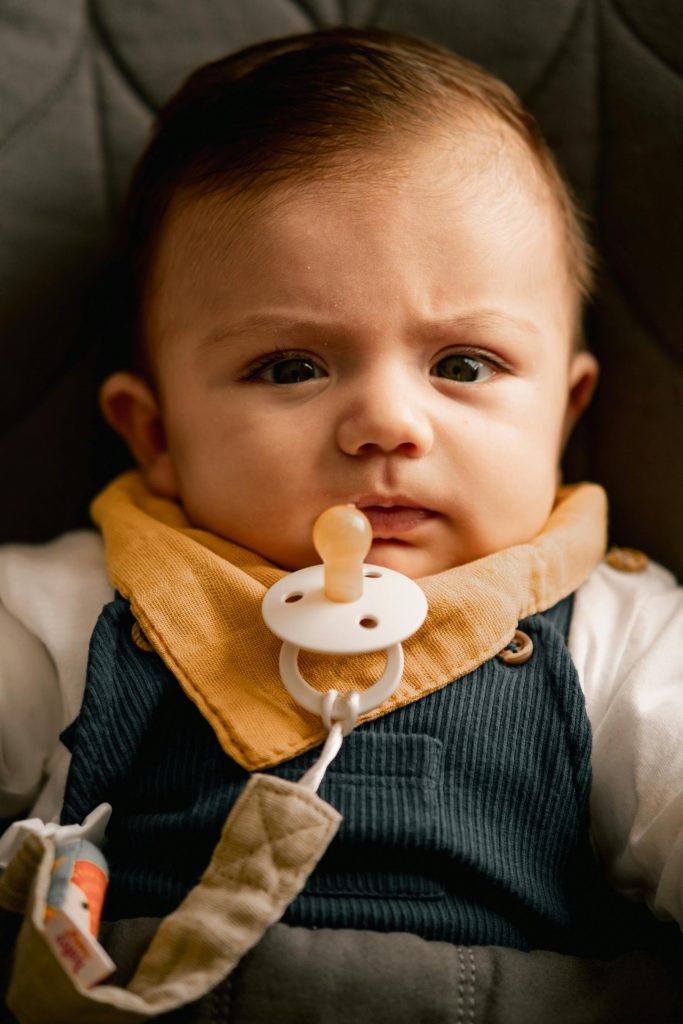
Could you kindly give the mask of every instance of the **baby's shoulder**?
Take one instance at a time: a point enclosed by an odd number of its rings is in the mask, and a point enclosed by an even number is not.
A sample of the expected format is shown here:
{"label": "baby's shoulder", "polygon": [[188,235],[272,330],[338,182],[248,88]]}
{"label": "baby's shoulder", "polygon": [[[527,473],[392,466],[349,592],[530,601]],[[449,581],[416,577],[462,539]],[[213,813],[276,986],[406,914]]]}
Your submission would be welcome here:
{"label": "baby's shoulder", "polygon": [[591,621],[600,629],[616,619],[623,626],[634,617],[657,617],[663,609],[679,606],[683,607],[683,591],[670,571],[647,557],[644,553],[628,548],[612,548],[577,592],[575,599],[575,617],[582,616]]}
{"label": "baby's shoulder", "polygon": [[16,581],[24,574],[30,578],[47,572],[49,577],[55,576],[67,579],[74,573],[98,571],[105,572],[104,545],[100,535],[96,530],[82,529],[65,533],[55,539],[40,543],[11,543],[0,545],[0,581]]}
{"label": "baby's shoulder", "polygon": [[41,544],[12,544],[0,546],[0,615],[9,616],[42,642],[57,662],[75,645],[80,648],[88,640],[100,611],[113,597],[113,589],[107,578],[103,541],[97,532],[88,530],[80,530],[65,534],[55,540]]}
{"label": "baby's shoulder", "polygon": [[603,696],[609,690],[611,681],[616,685],[640,666],[646,666],[648,678],[668,661],[667,675],[680,670],[680,651],[683,644],[683,590],[672,573],[640,553],[627,549],[613,549],[576,593],[569,637],[569,647],[586,691],[598,686]]}

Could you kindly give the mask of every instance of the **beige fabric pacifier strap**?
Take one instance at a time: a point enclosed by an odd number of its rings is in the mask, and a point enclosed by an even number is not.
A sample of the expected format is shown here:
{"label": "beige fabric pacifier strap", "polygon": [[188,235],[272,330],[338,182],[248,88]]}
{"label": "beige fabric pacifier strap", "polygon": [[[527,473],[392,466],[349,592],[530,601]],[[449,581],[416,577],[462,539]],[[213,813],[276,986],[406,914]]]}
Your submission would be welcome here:
{"label": "beige fabric pacifier strap", "polygon": [[301,889],[340,826],[341,814],[314,794],[290,781],[271,776],[254,775],[233,807],[210,863],[197,886],[192,889],[178,909],[163,921],[127,989],[105,984],[87,990],[64,969],[48,944],[43,928],[44,911],[54,852],[52,842],[41,837],[29,836],[6,873],[6,903],[16,910],[26,900],[26,913],[18,938],[7,1004],[21,1024],[136,1024],[199,999],[232,971],[244,954],[256,944],[268,927],[277,921]]}

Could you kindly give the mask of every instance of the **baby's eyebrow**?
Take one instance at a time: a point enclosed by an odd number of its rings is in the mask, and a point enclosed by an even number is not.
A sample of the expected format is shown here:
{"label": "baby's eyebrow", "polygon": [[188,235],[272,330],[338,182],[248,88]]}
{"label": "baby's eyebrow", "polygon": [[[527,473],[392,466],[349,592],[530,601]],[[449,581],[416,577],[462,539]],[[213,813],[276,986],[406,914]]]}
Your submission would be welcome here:
{"label": "baby's eyebrow", "polygon": [[203,347],[208,347],[229,339],[236,339],[261,332],[276,333],[282,335],[291,335],[298,334],[304,331],[323,331],[327,333],[349,333],[344,328],[324,320],[308,317],[287,316],[282,314],[265,313],[251,315],[231,323],[220,325],[205,336],[199,344]]}
{"label": "baby's eyebrow", "polygon": [[425,324],[425,330],[464,331],[470,330],[503,329],[513,327],[525,333],[541,334],[541,330],[537,324],[527,318],[501,310],[490,308],[483,308],[460,312],[451,316],[439,318]]}
{"label": "baby's eyebrow", "polygon": [[[234,322],[220,325],[206,335],[200,342],[201,347],[208,347],[229,339],[237,339],[262,332],[275,333],[282,336],[290,336],[313,332],[324,333],[328,336],[348,337],[357,332],[351,324],[306,316],[297,316],[264,312],[252,314]],[[525,333],[540,334],[540,328],[533,321],[507,311],[491,308],[479,308],[460,311],[447,316],[416,321],[407,331],[416,336],[444,333],[465,333],[469,331],[498,330],[512,328]]]}

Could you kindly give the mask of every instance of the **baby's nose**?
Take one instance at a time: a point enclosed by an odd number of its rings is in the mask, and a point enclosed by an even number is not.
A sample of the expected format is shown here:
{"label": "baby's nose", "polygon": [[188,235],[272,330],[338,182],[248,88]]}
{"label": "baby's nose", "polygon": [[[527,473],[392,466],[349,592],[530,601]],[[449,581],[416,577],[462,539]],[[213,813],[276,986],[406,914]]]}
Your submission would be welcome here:
{"label": "baby's nose", "polygon": [[352,401],[341,418],[338,430],[338,444],[345,453],[356,456],[370,456],[376,454],[394,454],[416,458],[427,454],[431,449],[433,442],[433,432],[429,417],[422,404],[404,390],[393,386],[373,390],[367,389]]}

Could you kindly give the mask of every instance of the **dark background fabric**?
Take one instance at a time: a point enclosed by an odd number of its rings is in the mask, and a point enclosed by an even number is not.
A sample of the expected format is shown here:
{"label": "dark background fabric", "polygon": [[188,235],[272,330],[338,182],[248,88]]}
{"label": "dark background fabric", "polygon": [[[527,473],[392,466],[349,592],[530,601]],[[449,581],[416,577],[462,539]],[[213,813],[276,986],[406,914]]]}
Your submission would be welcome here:
{"label": "dark background fabric", "polygon": [[683,212],[679,197],[683,150],[683,4],[678,0],[381,0],[64,0],[3,0],[0,10],[0,456],[4,483],[0,515],[0,540],[40,540],[86,522],[88,499],[121,465],[121,451],[108,438],[97,411],[93,343],[79,328],[83,309],[107,249],[132,163],[143,145],[154,111],[195,65],[264,38],[338,24],[382,26],[428,37],[486,65],[513,86],[535,113],[592,222],[601,257],[598,296],[589,318],[589,338],[603,365],[599,393],[573,441],[566,462],[566,479],[593,478],[606,485],[612,501],[612,540],[641,547],[679,573],[683,572],[683,542],[678,523],[683,505],[681,292],[683,283]]}

